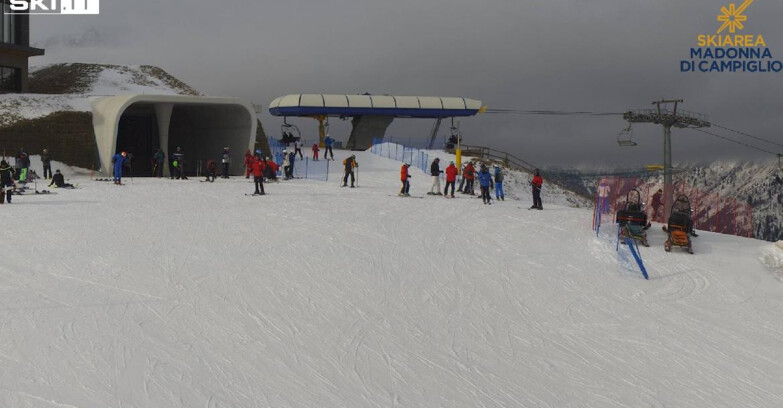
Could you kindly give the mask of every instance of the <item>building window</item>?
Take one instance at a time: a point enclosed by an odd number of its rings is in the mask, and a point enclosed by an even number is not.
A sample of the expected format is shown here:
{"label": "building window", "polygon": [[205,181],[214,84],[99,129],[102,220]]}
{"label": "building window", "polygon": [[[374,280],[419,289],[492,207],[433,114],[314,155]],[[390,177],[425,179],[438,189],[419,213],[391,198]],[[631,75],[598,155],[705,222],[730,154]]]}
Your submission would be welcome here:
{"label": "building window", "polygon": [[2,42],[15,44],[17,39],[16,29],[17,23],[17,15],[11,14],[10,4],[5,3],[3,4],[2,33]]}
{"label": "building window", "polygon": [[0,66],[0,93],[17,93],[21,92],[21,69],[17,68],[5,67]]}

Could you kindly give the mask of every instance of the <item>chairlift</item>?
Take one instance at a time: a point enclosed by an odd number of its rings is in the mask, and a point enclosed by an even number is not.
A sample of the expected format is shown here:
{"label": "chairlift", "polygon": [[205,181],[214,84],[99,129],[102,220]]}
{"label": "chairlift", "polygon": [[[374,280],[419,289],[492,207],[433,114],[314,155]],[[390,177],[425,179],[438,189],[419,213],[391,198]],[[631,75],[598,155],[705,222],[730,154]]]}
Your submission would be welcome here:
{"label": "chairlift", "polygon": [[301,133],[297,126],[292,124],[287,124],[287,119],[288,118],[284,117],[284,122],[281,126],[281,143],[288,145],[290,143],[301,140]]}
{"label": "chairlift", "polygon": [[457,146],[461,144],[462,135],[459,126],[459,120],[455,126],[453,118],[451,118],[450,135],[447,140],[446,145],[446,149],[452,149]]}
{"label": "chairlift", "polygon": [[621,131],[618,135],[617,143],[621,147],[630,147],[637,146],[637,143],[632,140],[633,133],[631,123],[629,123],[629,126]]}

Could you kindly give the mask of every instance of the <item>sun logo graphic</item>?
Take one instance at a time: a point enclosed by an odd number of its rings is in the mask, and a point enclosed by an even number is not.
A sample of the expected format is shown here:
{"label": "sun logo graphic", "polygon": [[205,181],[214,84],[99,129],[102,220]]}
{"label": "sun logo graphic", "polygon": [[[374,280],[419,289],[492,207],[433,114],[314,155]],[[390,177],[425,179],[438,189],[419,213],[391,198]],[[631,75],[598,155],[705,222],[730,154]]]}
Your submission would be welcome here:
{"label": "sun logo graphic", "polygon": [[747,16],[742,13],[756,0],[746,0],[738,7],[733,3],[729,4],[728,8],[724,6],[720,9],[722,14],[717,17],[718,21],[723,23],[717,31],[717,35],[725,30],[728,29],[730,33],[734,33],[745,28],[743,23],[747,21]]}

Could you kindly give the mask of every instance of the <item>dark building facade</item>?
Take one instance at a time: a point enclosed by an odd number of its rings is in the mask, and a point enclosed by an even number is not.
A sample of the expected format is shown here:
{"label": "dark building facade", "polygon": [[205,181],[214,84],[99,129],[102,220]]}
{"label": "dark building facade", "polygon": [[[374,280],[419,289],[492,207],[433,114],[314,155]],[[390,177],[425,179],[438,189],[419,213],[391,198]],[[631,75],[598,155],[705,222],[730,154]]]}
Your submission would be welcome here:
{"label": "dark building facade", "polygon": [[30,48],[29,25],[29,15],[21,14],[11,14],[10,0],[0,0],[0,6],[2,6],[2,17],[0,21],[0,93],[22,93],[27,92],[28,72],[28,59],[33,56],[43,55],[45,50],[31,47]]}

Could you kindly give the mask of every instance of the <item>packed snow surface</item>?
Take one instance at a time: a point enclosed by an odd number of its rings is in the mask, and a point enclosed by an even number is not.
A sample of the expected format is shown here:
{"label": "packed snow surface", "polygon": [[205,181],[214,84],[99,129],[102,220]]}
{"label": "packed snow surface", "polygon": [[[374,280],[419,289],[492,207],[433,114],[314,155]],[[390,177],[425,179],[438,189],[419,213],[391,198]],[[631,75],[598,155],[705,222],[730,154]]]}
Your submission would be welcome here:
{"label": "packed snow surface", "polygon": [[[0,407],[524,407],[783,407],[783,285],[761,260],[774,244],[704,232],[694,242],[695,255],[663,251],[664,234],[658,224],[649,230],[651,247],[640,249],[651,278],[644,281],[622,245],[617,253],[612,229],[606,226],[598,238],[590,228],[591,211],[554,204],[545,198],[543,211],[528,210],[530,198],[485,204],[476,198],[428,196],[418,199],[397,197],[400,163],[359,152],[359,188],[338,188],[339,162],[349,153],[337,152],[329,182],[294,180],[266,185],[267,196],[248,196],[254,186],[242,177],[208,183],[136,177],[120,187],[64,170],[81,189],[56,191],[57,195],[26,195],[0,206],[5,234],[0,246]],[[412,170],[412,195],[422,196],[430,181],[420,170]]]}

